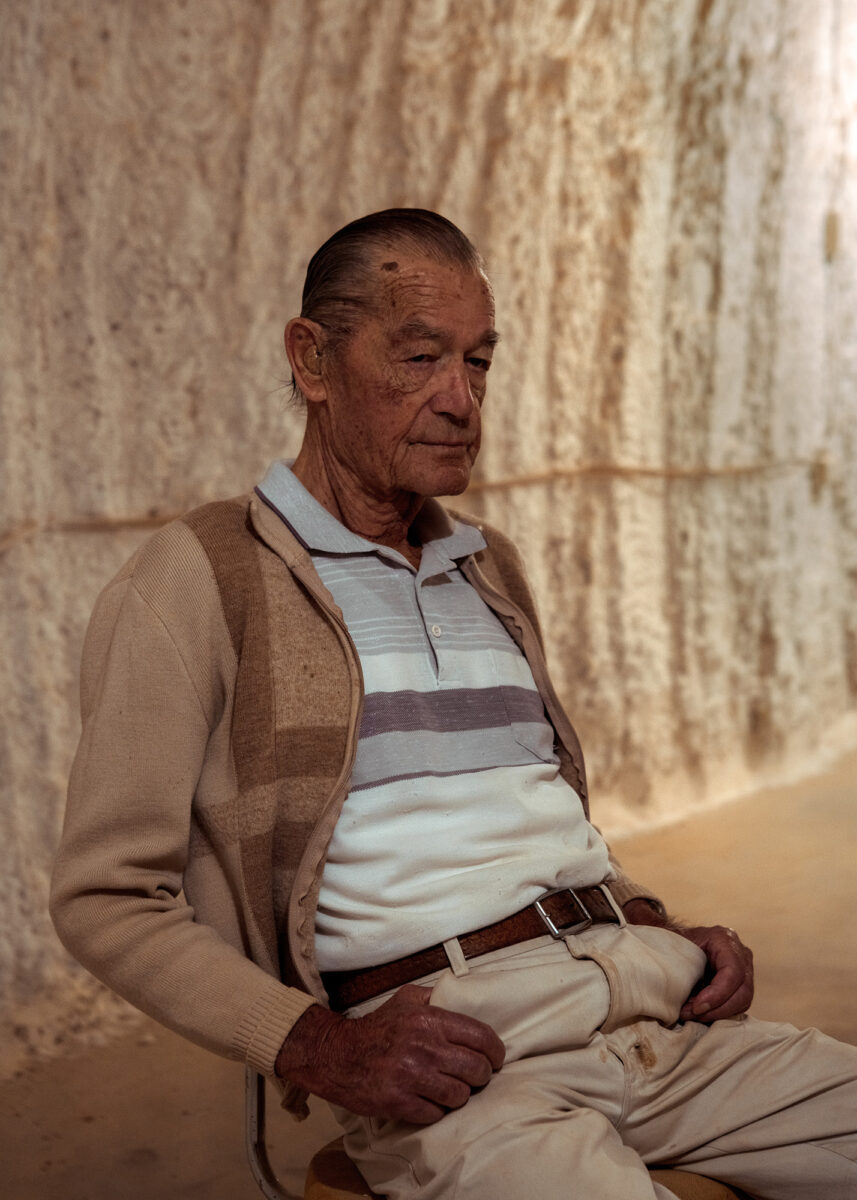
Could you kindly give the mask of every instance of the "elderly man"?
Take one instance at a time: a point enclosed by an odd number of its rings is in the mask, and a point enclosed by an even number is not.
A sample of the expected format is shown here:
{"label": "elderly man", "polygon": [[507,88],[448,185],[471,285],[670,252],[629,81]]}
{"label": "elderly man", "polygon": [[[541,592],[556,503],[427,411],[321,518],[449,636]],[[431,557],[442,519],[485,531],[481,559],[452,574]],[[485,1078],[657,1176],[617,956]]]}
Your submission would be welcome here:
{"label": "elderly man", "polygon": [[446,511],[432,497],[464,491],[478,450],[487,377],[497,339],[491,290],[477,251],[449,221],[423,210],[391,210],[351,223],[324,244],[309,265],[301,315],[286,326],[286,349],[307,410],[304,443],[292,467],[275,462],[253,496],[204,506],[165,528],[142,548],[101,596],[87,637],[82,674],[83,729],[54,884],[53,916],[68,947],[115,990],[188,1038],[280,1078],[292,1109],[312,1091],[337,1106],[350,1152],[374,1189],[394,1198],[665,1197],[644,1164],[674,1163],[732,1181],[763,1197],[829,1200],[857,1196],[857,1051],[811,1032],[757,1022],[745,1015],[752,993],[751,956],[730,929],[673,925],[656,898],[624,876],[589,819],[579,743],[548,678],[534,608],[517,551],[498,532]]}

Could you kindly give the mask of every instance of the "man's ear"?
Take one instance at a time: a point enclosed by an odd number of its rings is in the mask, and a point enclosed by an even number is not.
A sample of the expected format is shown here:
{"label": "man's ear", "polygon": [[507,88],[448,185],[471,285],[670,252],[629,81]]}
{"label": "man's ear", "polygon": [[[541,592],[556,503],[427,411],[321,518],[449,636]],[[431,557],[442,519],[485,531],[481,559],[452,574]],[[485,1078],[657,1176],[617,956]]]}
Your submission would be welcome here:
{"label": "man's ear", "polygon": [[285,328],[284,335],[285,348],[297,386],[308,401],[318,403],[326,399],[326,386],[322,374],[323,356],[322,344],[323,338],[322,328],[318,323],[303,317],[297,317],[289,321]]}

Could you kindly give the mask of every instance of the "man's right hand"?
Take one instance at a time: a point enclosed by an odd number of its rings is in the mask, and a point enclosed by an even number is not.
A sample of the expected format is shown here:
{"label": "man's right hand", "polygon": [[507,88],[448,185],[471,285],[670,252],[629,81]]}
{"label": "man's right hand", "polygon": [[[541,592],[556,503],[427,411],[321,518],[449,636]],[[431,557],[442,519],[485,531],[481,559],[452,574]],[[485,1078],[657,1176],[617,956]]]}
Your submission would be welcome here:
{"label": "man's right hand", "polygon": [[430,989],[407,984],[375,1010],[359,1018],[347,1018],[314,1004],[297,1021],[280,1049],[275,1066],[276,1075],[355,1113],[423,1124],[437,1122],[448,1110],[464,1106],[473,1089],[483,1087],[504,1062],[505,1046],[489,1026],[466,1015],[430,1006]]}

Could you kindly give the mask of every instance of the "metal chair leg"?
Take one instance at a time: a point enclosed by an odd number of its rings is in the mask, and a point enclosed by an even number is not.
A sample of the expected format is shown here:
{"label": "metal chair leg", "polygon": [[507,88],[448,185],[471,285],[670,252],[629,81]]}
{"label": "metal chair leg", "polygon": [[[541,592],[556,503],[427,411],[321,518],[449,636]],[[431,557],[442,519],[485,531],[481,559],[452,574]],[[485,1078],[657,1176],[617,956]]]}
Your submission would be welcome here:
{"label": "metal chair leg", "polygon": [[245,1070],[245,1142],[250,1166],[255,1180],[267,1200],[302,1200],[288,1191],[279,1180],[269,1161],[265,1139],[266,1093],[266,1079],[248,1065]]}

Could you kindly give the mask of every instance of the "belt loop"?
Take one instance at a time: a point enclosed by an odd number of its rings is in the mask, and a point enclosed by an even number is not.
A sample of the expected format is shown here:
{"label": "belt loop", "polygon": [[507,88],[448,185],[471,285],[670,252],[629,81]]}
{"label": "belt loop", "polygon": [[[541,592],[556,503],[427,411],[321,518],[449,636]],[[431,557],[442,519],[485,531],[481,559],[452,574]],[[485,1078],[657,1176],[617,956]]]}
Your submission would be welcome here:
{"label": "belt loop", "polygon": [[624,928],[628,923],[623,910],[614,897],[608,883],[602,883],[598,888],[605,896],[614,912],[615,912],[619,920],[619,927]]}
{"label": "belt loop", "polygon": [[462,977],[469,974],[469,969],[458,939],[456,936],[442,943],[445,952],[451,969],[456,977]]}

